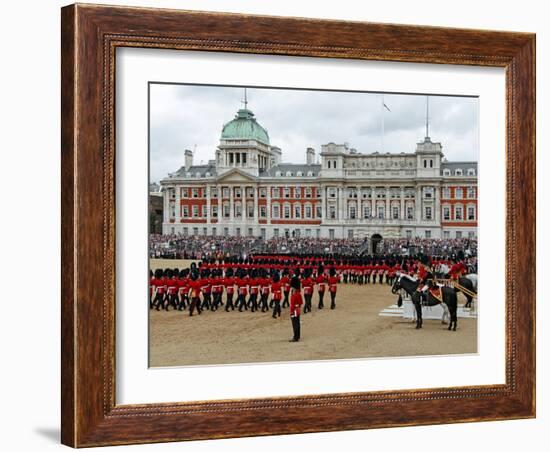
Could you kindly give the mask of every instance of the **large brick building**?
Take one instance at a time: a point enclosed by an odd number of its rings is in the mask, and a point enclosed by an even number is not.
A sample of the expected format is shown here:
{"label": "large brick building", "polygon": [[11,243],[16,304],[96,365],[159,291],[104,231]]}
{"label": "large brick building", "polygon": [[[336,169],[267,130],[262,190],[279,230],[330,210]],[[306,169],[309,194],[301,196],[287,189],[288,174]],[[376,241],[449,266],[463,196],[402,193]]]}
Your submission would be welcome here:
{"label": "large brick building", "polygon": [[238,111],[234,119],[224,125],[214,159],[203,165],[193,165],[193,154],[189,149],[184,152],[185,165],[160,182],[164,195],[164,209],[163,232],[196,235],[251,235],[269,238],[276,236],[302,236],[329,238],[363,237],[370,238],[422,237],[443,238],[476,237],[477,233],[478,205],[477,162],[449,162],[444,159],[441,143],[433,142],[427,135],[412,152],[388,153],[361,153],[345,144],[329,143],[321,146],[319,158],[311,147],[304,151],[305,164],[282,163],[282,150],[271,144],[267,130],[259,124],[251,111],[245,108]]}

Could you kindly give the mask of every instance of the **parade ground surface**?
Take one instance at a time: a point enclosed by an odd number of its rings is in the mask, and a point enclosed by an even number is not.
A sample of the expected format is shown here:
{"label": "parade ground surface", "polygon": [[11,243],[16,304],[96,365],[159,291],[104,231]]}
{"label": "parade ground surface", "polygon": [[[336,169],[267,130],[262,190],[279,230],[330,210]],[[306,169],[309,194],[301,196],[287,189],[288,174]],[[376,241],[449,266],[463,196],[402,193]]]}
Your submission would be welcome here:
{"label": "parade ground surface", "polygon": [[[330,298],[326,293],[324,310],[317,309],[318,295],[313,295],[313,312],[301,315],[302,340],[297,343],[288,343],[293,334],[288,309],[283,309],[281,317],[273,320],[270,312],[231,311],[226,313],[223,307],[216,312],[205,311],[200,315],[196,314],[190,317],[188,311],[150,311],[149,324],[149,362],[151,367],[267,362],[434,355],[467,354],[477,353],[477,321],[473,318],[459,318],[457,332],[450,331],[438,320],[425,320],[421,330],[415,330],[413,322],[399,317],[379,317],[380,311],[395,303],[397,296],[392,294],[389,285],[363,285],[339,284],[335,310],[329,310]],[[187,268],[192,261],[173,260],[151,260],[151,269],[168,267]],[[464,304],[465,298],[459,293],[459,305]]]}

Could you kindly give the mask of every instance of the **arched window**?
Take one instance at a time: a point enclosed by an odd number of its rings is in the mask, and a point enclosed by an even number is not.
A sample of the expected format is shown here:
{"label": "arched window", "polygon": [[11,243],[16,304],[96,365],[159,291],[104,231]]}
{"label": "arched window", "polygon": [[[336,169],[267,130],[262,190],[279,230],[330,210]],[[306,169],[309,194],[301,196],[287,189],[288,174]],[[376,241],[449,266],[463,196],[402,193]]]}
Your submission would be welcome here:
{"label": "arched window", "polygon": [[281,177],[282,175],[281,171],[277,171],[276,173],[276,177]]}
{"label": "arched window", "polygon": [[286,177],[291,177],[293,175],[292,172],[288,171],[286,173]]}
{"label": "arched window", "polygon": [[455,171],[455,175],[458,176],[462,176],[463,174],[463,170],[459,168],[460,169],[456,169]]}
{"label": "arched window", "polygon": [[313,177],[313,172],[312,171],[308,171],[307,174],[308,177]]}
{"label": "arched window", "polygon": [[327,163],[329,170],[331,167],[331,161],[329,160],[328,159]]}
{"label": "arched window", "polygon": [[450,176],[451,174],[450,170],[448,169],[444,169],[443,174],[445,176]]}
{"label": "arched window", "polygon": [[303,176],[303,172],[302,171],[298,171],[296,175],[299,177],[302,177]]}
{"label": "arched window", "polygon": [[469,168],[467,172],[468,175],[471,176],[475,176],[475,169],[471,168]]}

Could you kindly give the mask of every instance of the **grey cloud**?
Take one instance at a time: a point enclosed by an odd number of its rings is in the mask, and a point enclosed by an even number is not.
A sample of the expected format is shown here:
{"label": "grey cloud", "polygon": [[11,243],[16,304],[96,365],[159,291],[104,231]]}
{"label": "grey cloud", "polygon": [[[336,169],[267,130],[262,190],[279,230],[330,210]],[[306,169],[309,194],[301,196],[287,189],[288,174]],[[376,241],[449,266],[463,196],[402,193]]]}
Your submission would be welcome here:
{"label": "grey cloud", "polygon": [[[391,111],[382,110],[382,94],[322,91],[248,88],[249,107],[255,114],[258,121],[268,130],[271,143],[282,148],[284,161],[301,162],[305,160],[305,148],[310,146],[319,151],[321,145],[330,142],[347,142],[361,152],[382,151],[382,114],[384,122],[383,150],[389,152],[413,152],[416,144],[425,137],[426,96],[384,93],[384,101]],[[150,110],[151,130],[151,180],[158,180],[170,172],[176,171],[183,163],[183,150],[196,148],[195,163],[206,162],[213,158],[223,124],[232,119],[238,109],[242,107],[243,89],[239,87],[226,87],[179,85],[152,85]],[[446,157],[451,160],[477,160],[477,99],[446,96],[430,96],[430,135],[433,141],[441,141]]]}

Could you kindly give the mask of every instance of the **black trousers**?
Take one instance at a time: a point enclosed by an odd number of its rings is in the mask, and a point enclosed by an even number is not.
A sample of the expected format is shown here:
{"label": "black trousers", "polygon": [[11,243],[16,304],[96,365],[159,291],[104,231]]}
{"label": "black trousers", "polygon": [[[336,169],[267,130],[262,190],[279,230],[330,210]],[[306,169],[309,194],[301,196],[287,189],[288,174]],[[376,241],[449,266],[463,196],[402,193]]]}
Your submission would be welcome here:
{"label": "black trousers", "polygon": [[289,301],[289,293],[291,292],[284,292],[284,299],[282,305],[283,308],[289,307],[290,306]]}
{"label": "black trousers", "polygon": [[324,291],[320,291],[318,292],[319,296],[319,302],[318,307],[319,309],[323,309],[324,305],[323,303],[324,295],[325,292]]}
{"label": "black trousers", "polygon": [[301,334],[300,327],[300,316],[295,316],[291,317],[293,332],[293,340],[297,341],[300,340],[300,332]]}
{"label": "black trousers", "polygon": [[237,299],[236,302],[236,306],[238,306],[239,311],[242,312],[242,309],[248,310],[247,304],[246,303],[246,299],[244,294],[239,294]]}
{"label": "black trousers", "polygon": [[335,304],[336,292],[332,292],[331,290],[330,294],[331,300],[331,309],[335,309],[336,305]]}
{"label": "black trousers", "polygon": [[308,295],[304,295],[305,305],[304,303],[304,308],[303,312],[305,313],[307,312],[311,312],[312,308],[312,294],[306,294]]}
{"label": "black trousers", "polygon": [[161,293],[163,294],[157,292],[153,301],[153,305],[155,305],[157,309],[158,310],[159,310],[163,307],[164,303],[164,293]]}
{"label": "black trousers", "polygon": [[251,294],[249,298],[248,305],[252,312],[255,312],[258,306],[257,305],[257,294]]}
{"label": "black trousers", "polygon": [[368,275],[365,275],[365,279],[366,283],[370,283],[370,274],[366,274]]}
{"label": "black trousers", "polygon": [[226,312],[230,310],[228,309],[234,310],[233,299],[233,293],[228,293],[227,296],[226,306],[225,308]]}
{"label": "black trousers", "polygon": [[272,317],[275,318],[278,316],[280,317],[281,315],[281,304],[280,300],[272,300],[273,304],[273,312]]}
{"label": "black trousers", "polygon": [[187,294],[182,294],[180,297],[180,303],[178,309],[180,310],[184,310],[187,306],[189,303],[189,299]]}
{"label": "black trousers", "polygon": [[189,313],[190,316],[192,316],[195,309],[197,310],[198,314],[201,314],[202,310],[200,306],[200,298],[198,297],[194,297],[192,298],[191,299]]}
{"label": "black trousers", "polygon": [[209,293],[205,293],[203,296],[203,300],[202,304],[201,309],[210,309],[211,305],[211,294]]}
{"label": "black trousers", "polygon": [[268,301],[268,294],[262,294],[260,300],[261,311],[263,312],[267,312],[269,309],[267,299]]}

